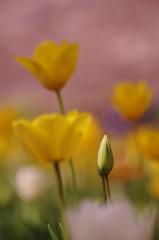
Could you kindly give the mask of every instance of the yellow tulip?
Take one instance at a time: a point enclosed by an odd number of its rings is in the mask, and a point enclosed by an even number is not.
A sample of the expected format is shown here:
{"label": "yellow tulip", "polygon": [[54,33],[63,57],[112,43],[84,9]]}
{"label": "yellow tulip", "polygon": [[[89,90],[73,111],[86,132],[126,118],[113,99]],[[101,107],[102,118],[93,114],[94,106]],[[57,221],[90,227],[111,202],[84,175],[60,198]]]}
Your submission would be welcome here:
{"label": "yellow tulip", "polygon": [[30,122],[26,120],[21,120],[17,121],[13,124],[15,132],[18,138],[19,138],[26,150],[38,160],[48,162],[55,162],[62,161],[69,158],[72,154],[82,135],[87,128],[90,123],[91,119],[90,114],[86,113],[81,113],[81,114],[76,111],[72,111],[65,115],[57,114],[47,115],[43,115],[34,120],[35,121]]}
{"label": "yellow tulip", "polygon": [[47,41],[46,41],[37,46],[37,47],[34,52],[33,57],[34,58],[26,58],[18,56],[16,56],[16,59],[19,63],[21,65],[31,72],[41,83],[46,89],[54,91],[57,91],[63,88],[73,73],[76,67],[78,56],[79,47],[78,44],[73,44],[69,45],[68,41],[63,41],[61,45],[62,46],[59,46],[53,42]]}
{"label": "yellow tulip", "polygon": [[137,140],[139,145],[141,149],[141,150],[146,157],[150,159],[159,159],[159,130],[148,127],[146,129],[146,127],[144,128],[140,128],[138,131],[137,136]]}
{"label": "yellow tulip", "polygon": [[125,118],[131,121],[136,121],[142,117],[143,115],[148,109],[149,108],[152,96],[152,91],[148,90],[146,82],[143,80],[135,84],[134,84],[128,81],[118,84],[114,87],[114,91],[112,99],[112,102],[114,105]]}

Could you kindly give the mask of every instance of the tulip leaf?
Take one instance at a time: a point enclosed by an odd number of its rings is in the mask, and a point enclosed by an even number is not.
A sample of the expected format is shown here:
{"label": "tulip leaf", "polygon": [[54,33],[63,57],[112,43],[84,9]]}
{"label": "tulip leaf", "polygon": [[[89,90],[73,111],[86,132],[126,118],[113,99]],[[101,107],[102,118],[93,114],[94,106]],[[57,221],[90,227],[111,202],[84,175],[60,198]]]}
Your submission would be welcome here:
{"label": "tulip leaf", "polygon": [[66,238],[63,228],[61,223],[59,223],[60,229],[62,233],[62,239],[65,240]]}
{"label": "tulip leaf", "polygon": [[48,229],[51,236],[52,240],[59,240],[51,228],[49,224],[48,225]]}

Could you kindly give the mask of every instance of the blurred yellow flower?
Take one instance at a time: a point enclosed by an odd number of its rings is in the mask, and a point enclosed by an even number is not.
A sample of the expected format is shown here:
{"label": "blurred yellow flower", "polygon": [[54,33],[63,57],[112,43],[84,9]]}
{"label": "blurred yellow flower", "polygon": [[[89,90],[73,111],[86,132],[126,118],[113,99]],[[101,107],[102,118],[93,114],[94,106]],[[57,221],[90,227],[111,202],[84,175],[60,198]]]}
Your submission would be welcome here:
{"label": "blurred yellow flower", "polygon": [[3,156],[8,156],[11,152],[15,150],[14,148],[15,146],[14,137],[13,133],[12,122],[16,120],[18,118],[18,114],[15,108],[10,106],[4,106],[0,111],[0,155]]}
{"label": "blurred yellow flower", "polygon": [[149,108],[152,96],[152,93],[147,87],[146,81],[142,80],[135,84],[128,81],[123,82],[114,86],[114,92],[111,100],[114,105],[125,118],[131,121],[136,121],[142,117],[143,115],[148,109]]}
{"label": "blurred yellow flower", "polygon": [[147,158],[154,159],[159,159],[159,130],[153,128],[147,127],[143,127],[139,129],[138,128],[137,136],[137,140],[139,145],[142,152]]}
{"label": "blurred yellow flower", "polygon": [[153,178],[152,178],[148,185],[148,190],[155,198],[159,199],[159,177],[155,177]]}
{"label": "blurred yellow flower", "polygon": [[75,70],[78,57],[79,48],[78,44],[70,44],[66,41],[62,42],[61,46],[59,46],[53,42],[49,41],[46,41],[37,46],[37,47],[34,52],[33,57],[32,59],[18,56],[16,56],[16,59],[19,63],[21,65],[31,72],[41,83],[46,89],[54,91],[57,91],[64,87],[64,86],[71,76]]}
{"label": "blurred yellow flower", "polygon": [[[97,162],[96,164],[98,152],[100,142],[103,135],[103,130],[101,125],[99,121],[94,117],[93,118],[91,122],[91,123],[84,134],[73,155],[74,165],[75,169],[77,169],[76,174],[79,184],[83,183],[82,182],[82,178],[84,180],[93,177],[94,180],[95,176],[98,180],[97,169]],[[82,175],[81,177],[81,173],[82,171]]]}
{"label": "blurred yellow flower", "polygon": [[65,115],[57,114],[47,115],[43,115],[34,120],[35,121],[30,122],[26,120],[21,120],[17,121],[13,124],[15,132],[18,138],[19,138],[26,150],[38,160],[48,162],[52,162],[61,161],[70,158],[74,150],[82,135],[87,128],[90,123],[91,119],[91,115],[87,113],[78,113],[78,111],[72,111]]}
{"label": "blurred yellow flower", "polygon": [[126,181],[132,179],[132,180],[141,178],[141,171],[139,162],[140,162],[138,158],[139,158],[138,154],[139,154],[136,148],[136,146],[134,146],[134,141],[133,137],[131,133],[127,134],[129,135],[117,136],[119,137],[116,136],[111,139],[111,143],[113,147],[113,153],[115,161],[114,167],[110,174],[110,178],[115,181]]}
{"label": "blurred yellow flower", "polygon": [[[92,187],[94,187],[94,182],[99,180],[99,177],[97,173],[97,159],[98,151],[102,136],[103,136],[103,130],[101,124],[97,118],[93,116],[92,119],[91,124],[90,122],[89,126],[83,135],[81,139],[72,156],[73,163],[76,174],[76,178],[78,186],[78,187],[82,187],[85,186],[86,182],[93,185]],[[61,167],[62,171],[62,175],[65,183],[67,183],[71,181],[70,176],[70,169],[67,161],[64,161]]]}
{"label": "blurred yellow flower", "polygon": [[151,195],[158,199],[159,199],[159,165],[158,161],[150,161],[152,162],[147,162],[147,163],[145,167],[145,171],[147,178],[148,182],[147,183],[147,189]]}

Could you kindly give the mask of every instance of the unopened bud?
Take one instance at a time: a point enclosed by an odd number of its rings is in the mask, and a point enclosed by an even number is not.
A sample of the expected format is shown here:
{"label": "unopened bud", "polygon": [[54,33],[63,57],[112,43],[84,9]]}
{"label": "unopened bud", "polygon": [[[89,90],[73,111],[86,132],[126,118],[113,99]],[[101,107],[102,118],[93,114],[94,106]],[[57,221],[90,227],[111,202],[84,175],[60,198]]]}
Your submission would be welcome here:
{"label": "unopened bud", "polygon": [[108,140],[107,135],[104,135],[104,136],[101,142],[98,153],[98,163],[97,161],[99,175],[102,177],[107,177],[112,169],[114,165],[114,160],[112,150]]}

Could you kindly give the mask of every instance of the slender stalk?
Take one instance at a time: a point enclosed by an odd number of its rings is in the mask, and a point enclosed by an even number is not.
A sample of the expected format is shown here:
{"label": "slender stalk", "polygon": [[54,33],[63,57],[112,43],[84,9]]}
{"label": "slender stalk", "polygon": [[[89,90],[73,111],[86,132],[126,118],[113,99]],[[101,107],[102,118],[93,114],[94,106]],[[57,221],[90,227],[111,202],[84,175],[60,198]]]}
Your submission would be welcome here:
{"label": "slender stalk", "polygon": [[58,91],[56,91],[57,96],[60,108],[60,110],[62,114],[65,114],[64,106],[63,103],[60,92]]}
{"label": "slender stalk", "polygon": [[106,182],[107,194],[109,200],[111,201],[110,189],[109,184],[108,176],[105,177]]}
{"label": "slender stalk", "polygon": [[65,202],[63,188],[62,180],[59,166],[59,163],[55,162],[53,165],[55,170],[57,181],[58,186],[59,196],[61,201],[62,207],[66,208],[65,207]]}
{"label": "slender stalk", "polygon": [[63,188],[62,180],[60,170],[59,163],[57,162],[56,161],[53,165],[55,170],[57,179],[58,187],[59,195],[61,202],[60,206],[61,210],[62,223],[64,228],[64,230],[63,234],[65,234],[65,238],[63,239],[68,240],[70,240],[70,235],[69,235],[67,222],[65,208],[66,207],[64,195]]}
{"label": "slender stalk", "polygon": [[103,192],[103,196],[104,202],[107,202],[107,198],[106,187],[105,179],[106,178],[102,177],[102,182]]}
{"label": "slender stalk", "polygon": [[[73,163],[72,158],[70,158],[69,160],[70,170],[71,168],[72,179],[74,194],[75,206],[77,203],[78,196],[77,192],[77,188],[76,179]],[[62,114],[65,114],[65,111],[64,106],[60,92],[61,91],[56,91],[57,96],[59,104],[60,110]]]}
{"label": "slender stalk", "polygon": [[139,159],[137,159],[140,165],[139,165],[142,176],[144,179],[144,169],[143,160],[143,156],[141,152],[140,147],[138,140],[136,136],[138,128],[138,123],[136,122],[134,122],[133,127],[133,138],[137,154],[138,154],[137,157]]}
{"label": "slender stalk", "polygon": [[146,189],[148,179],[147,178],[145,173],[144,164],[144,159],[143,155],[141,151],[139,142],[136,136],[137,135],[138,127],[139,122],[138,124],[138,122],[134,122],[133,127],[133,137],[136,150],[137,154],[137,158],[136,156],[139,166],[140,173],[141,175],[141,179],[139,185],[140,187],[140,183],[142,184],[141,187],[142,197],[143,195],[142,199],[144,204],[147,205],[148,203],[148,197],[146,193],[147,192]]}
{"label": "slender stalk", "polygon": [[74,193],[75,207],[77,205],[78,199],[78,195],[76,182],[75,171],[74,170],[72,158],[70,158],[69,161],[69,163],[72,175],[72,181],[73,185]]}

